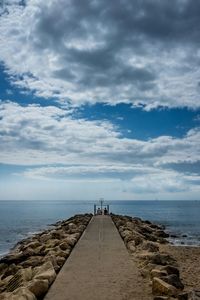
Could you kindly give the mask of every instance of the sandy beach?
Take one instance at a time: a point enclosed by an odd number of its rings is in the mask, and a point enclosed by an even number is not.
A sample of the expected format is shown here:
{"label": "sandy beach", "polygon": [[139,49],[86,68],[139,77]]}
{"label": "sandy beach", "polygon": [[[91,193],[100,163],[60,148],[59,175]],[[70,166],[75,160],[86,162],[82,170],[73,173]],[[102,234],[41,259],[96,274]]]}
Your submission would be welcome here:
{"label": "sandy beach", "polygon": [[169,253],[171,255],[177,260],[179,266],[180,272],[180,276],[184,284],[185,288],[185,289],[189,290],[194,288],[195,289],[200,290],[200,247],[182,246],[176,246],[168,244],[166,245],[160,245],[160,248],[161,252]]}

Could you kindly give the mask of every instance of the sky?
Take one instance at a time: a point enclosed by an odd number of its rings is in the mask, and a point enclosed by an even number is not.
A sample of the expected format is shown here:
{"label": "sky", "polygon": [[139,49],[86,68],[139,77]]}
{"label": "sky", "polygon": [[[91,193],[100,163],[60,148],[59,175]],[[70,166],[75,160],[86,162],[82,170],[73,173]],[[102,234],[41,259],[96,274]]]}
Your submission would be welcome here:
{"label": "sky", "polygon": [[108,1],[104,0],[0,0],[0,200],[96,200],[102,197],[108,200],[200,200],[200,55],[200,0],[137,0],[133,1],[127,0]]}

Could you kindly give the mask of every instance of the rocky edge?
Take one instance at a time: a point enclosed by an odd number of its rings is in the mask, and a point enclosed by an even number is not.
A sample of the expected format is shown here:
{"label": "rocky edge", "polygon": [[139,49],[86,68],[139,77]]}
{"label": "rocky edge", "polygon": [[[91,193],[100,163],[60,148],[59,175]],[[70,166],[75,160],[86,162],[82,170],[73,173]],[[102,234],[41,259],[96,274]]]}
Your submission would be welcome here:
{"label": "rocky edge", "polygon": [[85,214],[83,215],[77,215],[65,221],[60,221],[55,224],[53,229],[47,230],[35,235],[20,242],[16,245],[12,252],[0,260],[0,300],[38,300],[42,299],[55,279],[57,274],[65,262],[67,258],[88,224],[93,214]]}
{"label": "rocky edge", "polygon": [[195,293],[194,291],[184,291],[184,285],[180,277],[179,267],[176,260],[170,255],[160,251],[159,244],[168,243],[167,238],[170,236],[164,231],[164,227],[152,223],[148,221],[144,221],[139,218],[127,216],[116,215],[112,214],[112,219],[116,226],[127,248],[137,261],[142,276],[149,278],[152,289],[154,300],[172,300],[170,299],[187,300],[200,299]]}

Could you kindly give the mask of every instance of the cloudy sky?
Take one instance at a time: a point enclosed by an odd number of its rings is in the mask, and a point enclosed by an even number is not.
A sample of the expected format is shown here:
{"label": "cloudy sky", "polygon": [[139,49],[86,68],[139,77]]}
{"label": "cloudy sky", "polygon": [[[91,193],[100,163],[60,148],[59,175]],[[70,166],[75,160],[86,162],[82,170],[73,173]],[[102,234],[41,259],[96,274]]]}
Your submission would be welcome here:
{"label": "cloudy sky", "polygon": [[117,0],[113,1],[99,0],[0,0],[0,196],[0,200],[18,199],[29,200],[34,199],[93,200],[102,197],[113,200],[158,199],[199,199],[200,191],[200,20],[200,0],[175,0],[171,1],[151,0]]}

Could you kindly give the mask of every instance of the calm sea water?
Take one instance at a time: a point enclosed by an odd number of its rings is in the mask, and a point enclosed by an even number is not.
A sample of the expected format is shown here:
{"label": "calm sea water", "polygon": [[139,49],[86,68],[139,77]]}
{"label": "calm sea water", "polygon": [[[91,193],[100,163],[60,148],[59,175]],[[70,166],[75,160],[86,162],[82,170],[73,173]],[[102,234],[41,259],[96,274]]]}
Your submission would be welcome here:
{"label": "calm sea water", "polygon": [[[20,240],[36,232],[46,229],[51,224],[59,220],[66,219],[76,214],[93,212],[93,202],[87,201],[0,201],[0,255],[3,255]],[[109,201],[110,207],[110,211],[116,214],[121,214],[140,217],[144,219],[149,220],[156,223],[165,225],[167,231],[176,235],[177,237],[172,239],[173,242],[177,244],[194,245],[200,245],[200,201]]]}

